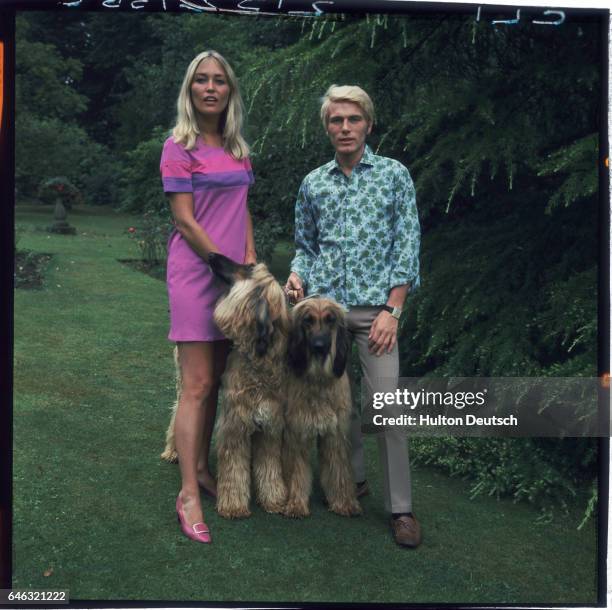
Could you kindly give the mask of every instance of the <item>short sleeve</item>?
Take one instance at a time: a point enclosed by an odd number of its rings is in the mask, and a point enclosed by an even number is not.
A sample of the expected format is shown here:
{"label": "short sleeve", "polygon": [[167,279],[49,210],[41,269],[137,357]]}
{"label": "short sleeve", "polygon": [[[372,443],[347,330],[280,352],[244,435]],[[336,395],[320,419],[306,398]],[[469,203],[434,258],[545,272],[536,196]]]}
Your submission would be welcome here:
{"label": "short sleeve", "polygon": [[164,193],[189,193],[193,192],[192,178],[192,164],[190,156],[182,145],[174,142],[172,137],[169,137],[164,144],[161,157],[160,168]]}
{"label": "short sleeve", "polygon": [[253,185],[255,181],[251,163],[249,156],[244,159],[244,167],[248,175],[249,180],[248,185]]}

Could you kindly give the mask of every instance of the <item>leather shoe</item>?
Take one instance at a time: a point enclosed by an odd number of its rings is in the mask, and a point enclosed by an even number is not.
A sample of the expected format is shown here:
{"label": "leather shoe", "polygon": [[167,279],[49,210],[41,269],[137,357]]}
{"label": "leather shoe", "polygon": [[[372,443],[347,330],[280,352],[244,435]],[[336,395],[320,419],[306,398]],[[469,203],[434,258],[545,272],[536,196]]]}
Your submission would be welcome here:
{"label": "leather shoe", "polygon": [[356,497],[358,498],[369,495],[370,491],[369,485],[367,479],[362,482],[357,484],[356,487]]}
{"label": "leather shoe", "polygon": [[395,542],[401,546],[416,547],[421,543],[421,528],[419,523],[412,513],[401,515],[396,518],[391,518],[390,522]]}

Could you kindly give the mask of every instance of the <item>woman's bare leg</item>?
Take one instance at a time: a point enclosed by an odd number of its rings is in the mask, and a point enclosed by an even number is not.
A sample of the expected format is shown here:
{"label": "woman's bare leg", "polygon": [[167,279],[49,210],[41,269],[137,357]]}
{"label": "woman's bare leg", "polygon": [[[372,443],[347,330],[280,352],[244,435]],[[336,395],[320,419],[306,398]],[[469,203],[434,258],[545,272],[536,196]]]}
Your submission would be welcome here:
{"label": "woman's bare leg", "polygon": [[201,506],[197,475],[197,466],[201,450],[207,407],[214,383],[214,342],[178,342],[178,358],[181,369],[182,387],[175,419],[175,437],[182,482],[180,494],[185,519],[189,526],[204,520]]}
{"label": "woman's bare leg", "polygon": [[221,378],[225,368],[230,346],[230,341],[217,341],[213,343],[214,349],[213,376],[214,375],[213,387],[209,396],[206,401],[204,418],[203,423],[203,431],[200,455],[197,468],[197,478],[200,485],[206,490],[216,496],[216,481],[210,471],[209,460],[211,440],[215,422]]}

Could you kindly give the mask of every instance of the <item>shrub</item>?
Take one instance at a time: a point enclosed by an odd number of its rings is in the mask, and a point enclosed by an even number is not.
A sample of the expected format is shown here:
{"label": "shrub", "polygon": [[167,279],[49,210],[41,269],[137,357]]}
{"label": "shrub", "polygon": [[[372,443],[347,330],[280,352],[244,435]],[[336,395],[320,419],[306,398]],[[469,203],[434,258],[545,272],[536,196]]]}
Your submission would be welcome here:
{"label": "shrub", "polygon": [[127,153],[122,168],[120,180],[121,206],[123,210],[135,213],[151,210],[163,214],[168,210],[168,202],[163,192],[159,167],[164,140],[168,135],[167,131],[157,127],[152,133],[151,138],[142,142],[133,150]]}
{"label": "shrub", "polygon": [[170,221],[170,217],[169,213],[164,214],[151,210],[146,210],[142,216],[142,224],[137,227],[130,227],[128,230],[129,238],[135,240],[141,253],[142,259],[150,266],[154,266],[166,260],[167,246],[167,241],[172,227]]}
{"label": "shrub", "polygon": [[[15,166],[15,184],[21,199],[35,196],[39,189],[40,182],[61,176],[81,191],[83,204],[115,204],[118,200],[118,187],[119,163],[107,147],[93,141],[84,129],[74,124],[57,119],[41,118],[23,111],[17,111],[16,118]],[[36,172],[32,171],[31,167],[36,167]]]}
{"label": "shrub", "polygon": [[109,205],[117,208],[120,202],[119,187],[119,180],[121,165],[114,154],[106,146],[90,141],[88,155],[79,162],[79,177],[77,183],[85,194],[86,203],[93,205]]}
{"label": "shrub", "polygon": [[[541,519],[549,520],[560,509],[565,512],[570,498],[587,495],[583,523],[592,515],[596,497],[592,492],[592,483],[595,479],[597,466],[597,447],[595,439],[501,438],[417,438],[410,441],[411,458],[415,463],[428,464],[441,467],[451,475],[468,479],[473,483],[470,490],[472,498],[482,494],[493,495],[497,497],[512,497],[514,501],[526,501],[538,507]],[[583,456],[579,462],[576,456]]]}

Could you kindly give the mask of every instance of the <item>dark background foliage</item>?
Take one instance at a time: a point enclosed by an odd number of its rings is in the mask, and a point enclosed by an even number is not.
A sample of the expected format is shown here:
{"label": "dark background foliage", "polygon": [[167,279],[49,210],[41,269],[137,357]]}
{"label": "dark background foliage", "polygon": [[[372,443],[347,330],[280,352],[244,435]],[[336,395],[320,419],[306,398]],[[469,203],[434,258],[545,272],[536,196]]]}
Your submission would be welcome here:
{"label": "dark background foliage", "polygon": [[[198,52],[213,47],[229,59],[241,81],[256,182],[249,199],[260,258],[270,261],[277,242],[292,239],[294,198],[303,175],[332,156],[318,117],[319,98],[330,84],[358,84],[372,94],[378,116],[370,143],[374,150],[404,162],[414,176],[422,231],[422,288],[410,298],[400,332],[402,375],[553,376],[596,376],[597,321],[598,131],[604,116],[600,103],[600,27],[597,22],[570,18],[559,28],[522,23],[512,28],[469,17],[431,14],[424,18],[381,16],[310,19],[191,15],[124,14],[119,20],[106,13],[65,13],[23,13],[18,17],[16,181],[21,202],[35,199],[40,182],[63,175],[80,189],[86,202],[141,212],[157,244],[169,225],[168,207],[159,184],[160,147],[173,124],[178,88],[188,62]],[[475,492],[502,493],[540,503],[545,512],[569,495],[594,488],[597,451],[593,441],[433,439],[412,443],[413,457],[475,480]]]}

